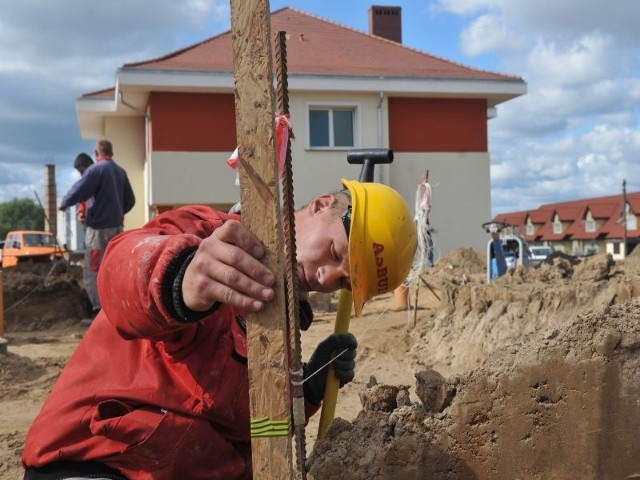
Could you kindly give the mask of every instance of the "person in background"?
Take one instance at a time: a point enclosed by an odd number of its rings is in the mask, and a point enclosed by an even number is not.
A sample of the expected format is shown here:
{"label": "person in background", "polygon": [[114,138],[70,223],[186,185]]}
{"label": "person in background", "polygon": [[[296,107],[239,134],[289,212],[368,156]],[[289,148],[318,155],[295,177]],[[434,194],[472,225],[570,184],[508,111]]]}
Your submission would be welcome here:
{"label": "person in background", "polygon": [[[74,162],[74,166],[75,170],[79,172],[82,177],[85,171],[94,164],[93,159],[86,153],[82,152],[76,156]],[[78,222],[84,225],[86,220],[86,214],[87,204],[85,200],[77,204],[76,217]],[[85,263],[84,267],[86,268],[89,266]]]}
{"label": "person in background", "polygon": [[63,211],[71,206],[86,201],[85,224],[85,252],[83,278],[84,286],[92,306],[92,312],[91,317],[82,321],[82,325],[90,325],[101,308],[101,304],[96,284],[98,271],[108,242],[115,236],[123,231],[124,215],[132,209],[135,204],[135,196],[128,178],[126,171],[113,160],[113,148],[111,142],[103,139],[97,142],[94,150],[96,162],[93,166],[84,170],[81,178],[74,184],[63,198],[59,209]]}
{"label": "person in background", "polygon": [[[274,297],[275,276],[261,261],[266,248],[240,221],[240,215],[219,212],[205,206],[187,206],[160,214],[141,228],[127,231],[110,241],[97,282],[104,306],[65,367],[28,434],[22,456],[26,480],[103,478],[137,480],[213,479],[236,480],[252,478],[249,392],[246,324],[247,312],[258,312]],[[332,292],[342,288],[352,289],[354,313],[358,316],[367,300],[397,288],[411,270],[417,243],[416,225],[402,196],[386,185],[343,180],[343,190],[317,196],[295,213],[295,230],[298,285],[302,291]],[[353,380],[357,342],[351,333],[334,333],[321,342],[303,366],[306,418],[321,408],[330,363],[341,385]]]}

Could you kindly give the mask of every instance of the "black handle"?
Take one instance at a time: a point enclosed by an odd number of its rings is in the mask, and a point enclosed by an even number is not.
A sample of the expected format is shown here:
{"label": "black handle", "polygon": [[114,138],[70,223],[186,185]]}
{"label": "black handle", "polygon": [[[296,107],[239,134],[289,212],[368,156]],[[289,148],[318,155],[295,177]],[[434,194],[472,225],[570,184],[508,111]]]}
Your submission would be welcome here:
{"label": "black handle", "polygon": [[349,151],[347,155],[347,160],[349,164],[363,164],[359,179],[360,182],[373,182],[374,178],[374,166],[377,164],[385,164],[392,163],[394,158],[392,149],[378,148],[376,149],[358,149]]}

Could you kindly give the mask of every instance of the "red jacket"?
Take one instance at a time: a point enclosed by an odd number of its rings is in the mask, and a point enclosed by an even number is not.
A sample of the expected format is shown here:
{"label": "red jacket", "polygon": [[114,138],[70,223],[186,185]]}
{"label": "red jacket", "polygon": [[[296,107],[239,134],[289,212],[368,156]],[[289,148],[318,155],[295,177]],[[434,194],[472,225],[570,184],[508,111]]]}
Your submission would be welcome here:
{"label": "red jacket", "polygon": [[[224,305],[198,322],[180,320],[167,299],[167,278],[173,278],[176,260],[192,250],[226,220],[238,216],[219,213],[206,207],[196,206],[170,211],[156,217],[143,228],[126,232],[111,240],[99,273],[98,286],[102,309],[69,361],[28,433],[22,458],[24,466],[41,466],[57,460],[97,460],[120,471],[130,479],[251,479],[250,420],[247,371],[247,345],[241,312]],[[308,404],[307,414],[315,413],[316,408]]]}

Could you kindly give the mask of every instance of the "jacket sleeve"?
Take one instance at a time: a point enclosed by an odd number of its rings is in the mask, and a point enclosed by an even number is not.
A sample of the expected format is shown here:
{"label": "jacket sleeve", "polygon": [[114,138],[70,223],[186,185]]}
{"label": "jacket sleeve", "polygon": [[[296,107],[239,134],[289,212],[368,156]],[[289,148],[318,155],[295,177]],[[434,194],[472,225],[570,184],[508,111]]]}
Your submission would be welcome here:
{"label": "jacket sleeve", "polygon": [[87,200],[93,196],[97,187],[98,177],[88,170],[87,170],[83,176],[74,183],[62,200],[60,206],[63,208],[67,208],[71,206]]}
{"label": "jacket sleeve", "polygon": [[203,206],[193,206],[170,211],[157,216],[142,228],[127,231],[117,236],[109,242],[98,276],[98,290],[104,312],[111,323],[127,338],[167,338],[185,327],[185,319],[178,316],[172,302],[171,296],[175,278],[181,272],[181,267],[198,245],[226,220],[237,216],[223,214]]}

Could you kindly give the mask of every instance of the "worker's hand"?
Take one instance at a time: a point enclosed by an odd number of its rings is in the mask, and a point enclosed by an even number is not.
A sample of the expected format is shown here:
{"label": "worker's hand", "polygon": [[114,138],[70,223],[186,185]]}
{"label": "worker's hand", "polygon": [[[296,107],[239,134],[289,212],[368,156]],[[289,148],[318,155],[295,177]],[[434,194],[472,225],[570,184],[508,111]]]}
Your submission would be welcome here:
{"label": "worker's hand", "polygon": [[194,311],[205,311],[212,307],[215,302],[231,305],[249,311],[257,311],[263,308],[265,302],[274,298],[274,291],[271,287],[275,281],[275,276],[258,260],[264,256],[265,250],[260,241],[239,221],[229,220],[201,242],[194,257],[185,271],[182,286],[183,301],[188,308]]}
{"label": "worker's hand", "polygon": [[83,224],[84,224],[86,220],[85,215],[83,212],[78,212],[76,216],[77,216],[77,221]]}
{"label": "worker's hand", "polygon": [[319,404],[324,397],[329,363],[332,365],[335,375],[340,382],[340,388],[353,380],[357,345],[357,339],[350,333],[334,333],[321,342],[317,347],[308,362],[303,365],[304,382],[303,387],[305,399],[314,404]]}
{"label": "worker's hand", "polygon": [[59,206],[58,210],[61,211],[65,211],[66,209],[66,207],[60,206]]}

